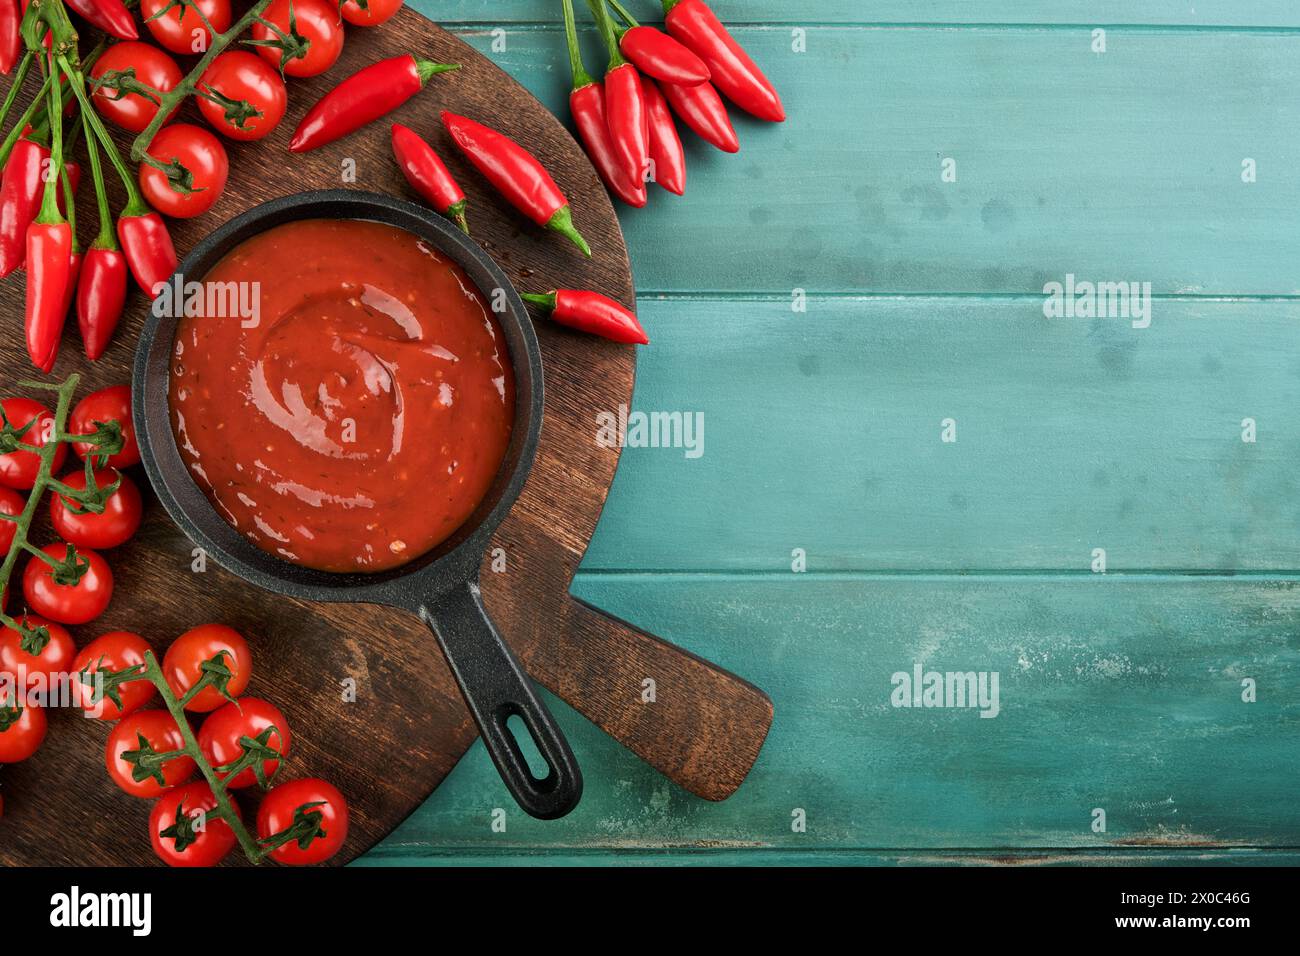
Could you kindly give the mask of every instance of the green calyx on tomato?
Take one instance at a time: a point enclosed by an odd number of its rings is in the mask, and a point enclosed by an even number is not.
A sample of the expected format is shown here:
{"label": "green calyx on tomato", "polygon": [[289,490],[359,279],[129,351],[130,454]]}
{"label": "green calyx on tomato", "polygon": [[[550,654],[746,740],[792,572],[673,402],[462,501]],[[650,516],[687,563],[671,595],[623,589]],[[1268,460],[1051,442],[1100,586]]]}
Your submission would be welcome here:
{"label": "green calyx on tomato", "polygon": [[50,577],[54,584],[67,587],[73,587],[80,583],[82,579],[90,568],[90,560],[77,552],[76,547],[70,544],[65,547],[63,559],[57,559],[43,550],[35,553],[51,568]]}
{"label": "green calyx on tomato", "polygon": [[273,66],[278,66],[281,76],[308,77],[319,75],[329,69],[338,59],[344,44],[344,23],[331,0],[273,0],[254,23],[251,31],[252,39],[243,42],[256,48],[257,54]]}
{"label": "green calyx on tomato", "polygon": [[25,616],[18,622],[19,646],[23,652],[35,658],[44,652],[51,639],[51,633],[48,627],[43,624],[31,627],[27,618]]}
{"label": "green calyx on tomato", "polygon": [[264,17],[259,17],[256,22],[275,35],[264,39],[255,39],[242,41],[248,45],[274,51],[279,50],[279,68],[282,78],[285,74],[286,68],[291,61],[308,58],[311,48],[311,41],[299,32],[293,2],[289,0],[287,30],[283,30],[274,23]]}
{"label": "green calyx on tomato", "polygon": [[213,657],[199,664],[200,678],[179,700],[183,709],[206,689],[212,689],[233,704],[237,699],[229,692],[229,684],[237,675],[226,663],[226,659],[231,656],[230,651],[222,650]]}
{"label": "green calyx on tomato", "polygon": [[198,840],[203,830],[196,827],[196,821],[203,818],[205,814],[200,813],[193,816],[186,812],[182,798],[181,802],[177,804],[175,823],[159,832],[159,836],[163,838],[170,838],[174,840],[174,850],[179,853],[184,851]]}
{"label": "green calyx on tomato", "polygon": [[248,100],[236,100],[210,87],[196,89],[196,96],[220,107],[223,120],[236,130],[243,131],[252,131],[250,120],[258,119],[264,116],[264,112],[256,108]]}
{"label": "green calyx on tomato", "polygon": [[94,421],[94,432],[76,436],[79,445],[94,447],[94,454],[90,456],[100,468],[105,466],[111,457],[122,452],[126,444],[122,428],[118,421],[112,420],[106,422]]}
{"label": "green calyx on tomato", "polygon": [[11,424],[2,406],[0,406],[0,454],[8,454],[19,451],[36,452],[34,447],[25,443],[23,439],[27,433],[37,422],[36,416],[20,427],[16,427]]}
{"label": "green calyx on tomato", "polygon": [[99,666],[92,672],[86,669],[77,672],[82,684],[91,689],[84,700],[85,704],[92,706],[106,699],[120,709],[124,706],[121,694],[121,686],[141,679],[146,669],[144,664],[131,665],[115,670],[102,666],[105,660],[101,657]]}
{"label": "green calyx on tomato", "polygon": [[[140,455],[135,436],[131,411],[130,386],[119,384],[89,394],[78,402],[69,419],[68,430],[74,440],[72,449],[83,458],[93,453],[100,467],[107,465],[120,469],[140,462]],[[140,215],[153,211],[141,204]]]}
{"label": "green calyx on tomato", "polygon": [[122,69],[108,70],[91,79],[92,92],[109,91],[106,97],[109,101],[116,102],[131,94],[140,95],[156,105],[161,103],[163,91],[138,80],[135,66]]}
{"label": "green calyx on tomato", "polygon": [[[259,788],[265,791],[279,770],[278,762],[283,755],[282,751],[271,743],[272,737],[281,737],[277,728],[273,726],[265,729],[255,737],[242,736],[238,741],[243,754],[234,761],[214,767],[215,771],[223,777],[237,778],[245,769],[250,769]],[[277,762],[274,770],[268,775],[266,768],[267,762]]]}
{"label": "green calyx on tomato", "polygon": [[172,761],[185,755],[186,751],[182,750],[159,753],[151,744],[142,731],[137,736],[138,745],[135,749],[123,751],[119,758],[132,766],[131,777],[137,784],[152,779],[160,786],[166,786],[168,782],[164,773],[165,766]]}
{"label": "green calyx on tomato", "polygon": [[6,732],[21,720],[24,710],[23,706],[15,704],[13,705],[0,705],[0,733]]}
{"label": "green calyx on tomato", "polygon": [[108,501],[122,485],[122,478],[120,474],[116,475],[115,479],[105,486],[97,485],[93,458],[87,458],[84,465],[85,473],[85,486],[79,489],[63,483],[58,489],[65,508],[75,515],[102,515]]}
{"label": "green calyx on tomato", "polygon": [[326,805],[327,801],[322,800],[301,805],[295,809],[291,824],[284,830],[260,839],[258,843],[264,850],[271,851],[289,843],[295,843],[299,850],[307,850],[316,839],[328,837],[328,832],[323,828],[324,815],[318,808]]}

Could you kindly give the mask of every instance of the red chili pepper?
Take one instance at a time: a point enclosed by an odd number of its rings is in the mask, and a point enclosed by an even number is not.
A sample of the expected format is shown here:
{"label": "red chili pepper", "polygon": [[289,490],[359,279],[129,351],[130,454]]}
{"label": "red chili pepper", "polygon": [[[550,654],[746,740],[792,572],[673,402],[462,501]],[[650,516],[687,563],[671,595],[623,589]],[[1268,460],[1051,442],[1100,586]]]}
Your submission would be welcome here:
{"label": "red chili pepper", "polygon": [[453,140],[474,165],[511,204],[538,224],[564,235],[587,256],[591,255],[590,247],[573,224],[571,208],[566,198],[543,165],[529,152],[506,136],[473,120],[444,110],[440,116]]}
{"label": "red chili pepper", "polygon": [[138,33],[131,15],[121,0],[65,0],[66,5],[88,22],[102,31],[119,39],[128,40],[138,40]]}
{"label": "red chili pepper", "polygon": [[610,60],[604,80],[606,116],[612,145],[628,177],[633,181],[644,181],[649,155],[646,114],[639,74],[635,67],[623,59],[615,39],[604,0],[587,0],[594,13],[610,54]]}
{"label": "red chili pepper", "polygon": [[87,358],[94,360],[103,354],[122,315],[127,292],[128,270],[126,259],[119,249],[95,244],[84,256],[76,294],[77,317]]}
{"label": "red chili pepper", "polygon": [[697,55],[674,38],[655,28],[639,24],[618,0],[609,0],[610,5],[628,25],[626,29],[616,32],[622,54],[644,73],[658,80],[681,85],[692,85],[711,80],[711,75],[707,66]]}
{"label": "red chili pepper", "polygon": [[703,0],[663,0],[666,27],[669,33],[699,56],[709,68],[711,81],[720,92],[739,107],[757,117],[772,122],[784,122],[785,114],[780,98],[772,84]]}
{"label": "red chili pepper", "polygon": [[134,211],[129,207],[118,219],[117,235],[130,270],[138,285],[151,299],[157,296],[155,286],[170,279],[175,272],[178,261],[173,244],[166,226],[158,214],[143,207],[145,211]]}
{"label": "red chili pepper", "polygon": [[594,166],[610,190],[627,204],[637,208],[645,207],[647,200],[647,193],[644,179],[628,176],[614,151],[607,121],[604,89],[586,71],[578,44],[571,0],[563,0],[567,43],[573,80],[573,86],[570,96],[570,107],[579,135]]}
{"label": "red chili pepper", "polygon": [[664,95],[654,81],[647,77],[642,77],[643,91],[646,107],[653,180],[669,191],[679,196],[684,194],[686,183],[686,169],[684,149],[670,109]]}
{"label": "red chili pepper", "polygon": [[624,202],[635,208],[645,207],[648,199],[645,183],[641,180],[633,181],[614,151],[608,130],[604,88],[599,84],[593,83],[573,91],[570,96],[571,111],[581,139],[593,164],[610,190]]}
{"label": "red chili pepper", "polygon": [[659,80],[686,85],[709,81],[711,76],[709,69],[702,60],[686,47],[669,35],[653,27],[638,25],[624,32],[619,41],[620,48],[625,57],[643,72]]}
{"label": "red chili pepper", "polygon": [[23,265],[26,255],[26,235],[28,227],[36,217],[40,209],[44,183],[42,174],[51,152],[44,146],[25,138],[16,142],[0,179],[0,278],[6,277]]}
{"label": "red chili pepper", "polygon": [[21,55],[23,45],[20,33],[21,15],[18,0],[0,0],[0,74],[9,75]]}
{"label": "red chili pepper", "polygon": [[72,229],[66,221],[44,221],[42,216],[28,227],[26,237],[26,342],[29,355],[36,366],[47,373],[53,368],[66,313],[64,309],[72,254]]}
{"label": "red chili pepper", "polygon": [[451,219],[468,235],[469,231],[466,219],[467,200],[463,191],[439,156],[428,143],[412,130],[400,124],[392,124],[392,146],[397,163],[408,182],[435,210]]}
{"label": "red chili pepper", "polygon": [[649,345],[649,339],[633,313],[617,302],[603,295],[591,291],[562,289],[545,294],[522,294],[522,299],[547,311],[552,319],[560,324],[620,343]]}
{"label": "red chili pepper", "polygon": [[431,76],[460,68],[455,64],[439,64],[406,54],[382,60],[354,74],[325,95],[309,110],[294,133],[289,148],[293,152],[304,152],[330,143],[383,116],[404,103],[421,90]]}
{"label": "red chili pepper", "polygon": [[724,152],[735,153],[739,151],[739,141],[720,96],[711,83],[704,83],[688,87],[664,84],[660,88],[673,110],[691,130],[711,144]]}

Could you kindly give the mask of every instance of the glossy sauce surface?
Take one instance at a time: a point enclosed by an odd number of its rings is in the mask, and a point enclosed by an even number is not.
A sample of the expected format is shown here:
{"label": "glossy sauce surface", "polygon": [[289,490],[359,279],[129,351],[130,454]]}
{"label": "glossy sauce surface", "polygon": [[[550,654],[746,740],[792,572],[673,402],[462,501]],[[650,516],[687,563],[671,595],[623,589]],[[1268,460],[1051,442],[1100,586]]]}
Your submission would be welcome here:
{"label": "glossy sauce surface", "polygon": [[202,280],[207,290],[215,283],[241,282],[245,300],[253,299],[251,282],[261,283],[256,324],[228,305],[234,298],[206,294],[204,304],[179,321],[171,363],[170,399],[173,430],[188,468],[224,518],[259,547],[283,559],[321,570],[375,572],[399,566],[433,549],[466,521],[490,489],[509,444],[514,412],[514,374],[501,330],[482,295],[459,266],[411,233],[385,224],[349,220],[305,220],[275,227],[237,246]]}

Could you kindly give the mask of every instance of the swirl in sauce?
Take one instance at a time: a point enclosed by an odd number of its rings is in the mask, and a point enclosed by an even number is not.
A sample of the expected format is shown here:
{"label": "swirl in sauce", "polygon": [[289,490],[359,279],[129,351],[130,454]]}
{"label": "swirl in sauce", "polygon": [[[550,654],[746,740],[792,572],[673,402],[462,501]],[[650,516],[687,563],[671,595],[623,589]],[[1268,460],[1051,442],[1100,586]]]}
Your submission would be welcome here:
{"label": "swirl in sauce", "polygon": [[[202,283],[243,283],[245,301],[254,282],[261,284],[256,325],[236,315],[187,315],[179,321],[171,362],[170,399],[173,430],[184,461],[220,514],[257,546],[285,560],[321,570],[375,572],[403,565],[437,546],[461,526],[488,493],[505,455],[513,425],[514,376],[502,332],[482,296],[461,268],[409,232],[384,224],[350,220],[305,220],[278,226],[241,244],[218,263]],[[208,296],[208,305],[236,301],[233,297]]]}

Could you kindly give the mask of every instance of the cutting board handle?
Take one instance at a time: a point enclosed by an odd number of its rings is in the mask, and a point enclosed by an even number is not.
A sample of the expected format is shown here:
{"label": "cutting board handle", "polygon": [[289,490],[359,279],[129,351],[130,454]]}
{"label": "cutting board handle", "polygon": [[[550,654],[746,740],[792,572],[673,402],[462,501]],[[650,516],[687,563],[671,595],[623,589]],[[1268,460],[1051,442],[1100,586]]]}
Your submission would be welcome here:
{"label": "cutting board handle", "polygon": [[528,641],[525,663],[531,675],[610,735],[686,790],[713,802],[726,799],[741,785],[757,758],[773,719],[773,703],[762,691],[742,679],[682,649],[569,597],[564,601],[561,619],[549,619],[545,626],[556,629],[544,640]]}

